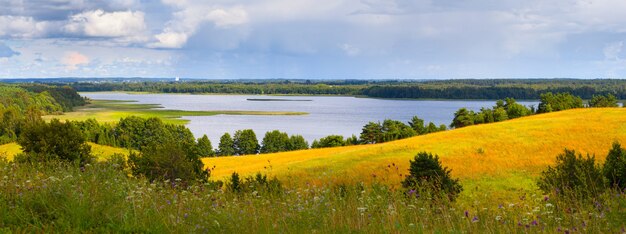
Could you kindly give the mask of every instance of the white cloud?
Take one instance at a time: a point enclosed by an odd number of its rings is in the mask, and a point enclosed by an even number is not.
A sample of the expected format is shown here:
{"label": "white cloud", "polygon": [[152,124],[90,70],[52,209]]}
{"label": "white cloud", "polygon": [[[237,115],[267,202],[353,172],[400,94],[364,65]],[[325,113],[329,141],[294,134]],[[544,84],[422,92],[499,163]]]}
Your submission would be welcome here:
{"label": "white cloud", "polygon": [[90,60],[88,57],[78,52],[74,51],[71,51],[66,53],[64,57],[61,59],[61,63],[65,65],[67,70],[75,70],[81,65],[85,65],[89,64]]}
{"label": "white cloud", "polygon": [[180,48],[184,46],[189,38],[196,33],[197,29],[205,22],[212,22],[217,28],[226,29],[236,26],[248,23],[248,13],[240,6],[225,7],[203,4],[193,4],[187,1],[179,1],[163,0],[163,3],[179,8],[173,15],[173,19],[167,22],[166,26],[160,34],[155,35],[156,42],[149,44],[150,47],[161,48]]}
{"label": "white cloud", "polygon": [[38,22],[31,17],[18,16],[4,15],[0,15],[0,37],[25,38],[33,38],[43,36],[47,31],[50,24],[49,22]]}
{"label": "white cloud", "polygon": [[131,37],[142,34],[146,29],[146,25],[144,19],[145,14],[143,12],[137,11],[104,12],[103,10],[97,10],[93,11],[88,11],[74,15],[69,18],[69,22],[65,25],[64,30],[69,33],[83,35],[91,37]]}
{"label": "white cloud", "polygon": [[149,45],[149,47],[160,48],[180,48],[186,43],[188,39],[188,35],[186,33],[168,32],[164,32],[159,34],[155,35],[155,38],[159,41]]}

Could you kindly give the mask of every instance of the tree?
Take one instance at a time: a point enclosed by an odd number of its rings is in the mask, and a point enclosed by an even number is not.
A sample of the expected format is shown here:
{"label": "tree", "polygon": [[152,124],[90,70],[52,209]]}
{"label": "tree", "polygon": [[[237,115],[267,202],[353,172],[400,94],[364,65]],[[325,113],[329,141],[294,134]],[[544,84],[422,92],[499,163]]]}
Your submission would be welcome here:
{"label": "tree", "polygon": [[517,118],[525,116],[532,114],[531,110],[525,106],[518,103],[512,98],[506,98],[505,101],[506,102],[503,106],[507,113],[508,118],[511,119]]}
{"label": "tree", "polygon": [[85,163],[91,161],[91,147],[86,142],[85,136],[72,122],[61,122],[57,119],[53,119],[50,123],[40,122],[25,126],[23,133],[19,136],[18,142],[21,146],[24,153],[26,154],[27,160],[39,161],[60,160]]}
{"label": "tree", "polygon": [[134,175],[142,175],[151,181],[169,180],[173,182],[179,180],[188,183],[198,180],[201,181],[207,181],[208,177],[208,173],[205,169],[199,155],[195,154],[191,151],[185,149],[184,145],[178,142],[170,141],[163,143],[152,143],[142,148],[139,154],[132,152],[129,156],[129,165]]}
{"label": "tree", "polygon": [[557,156],[555,167],[549,167],[542,173],[538,183],[539,188],[546,193],[555,193],[559,195],[571,196],[581,198],[590,198],[599,195],[604,189],[604,178],[601,169],[595,163],[595,157],[588,155],[585,157],[579,154],[577,155],[575,151],[565,149],[564,153]]}
{"label": "tree", "polygon": [[424,120],[419,118],[418,116],[413,116],[409,124],[410,125],[412,129],[414,129],[416,133],[420,135],[428,133],[427,132]]}
{"label": "tree", "polygon": [[436,132],[441,131],[439,127],[437,127],[434,123],[430,122],[429,122],[428,126],[425,129],[424,135],[425,134],[432,133]]}
{"label": "tree", "polygon": [[462,108],[455,112],[453,121],[450,127],[456,128],[460,128],[472,125],[474,124],[474,117],[475,115],[473,111],[470,111],[465,108]]}
{"label": "tree", "polygon": [[354,135],[350,135],[352,136],[345,139],[345,144],[346,146],[355,145],[359,145],[360,143],[360,142],[359,138],[355,135],[353,134]]}
{"label": "tree", "polygon": [[288,150],[291,151],[307,149],[309,148],[308,142],[300,135],[292,135],[289,139]]}
{"label": "tree", "polygon": [[261,153],[271,153],[287,151],[289,146],[289,137],[287,133],[281,132],[277,130],[273,130],[275,131],[266,132],[266,133],[262,141],[262,146],[260,150]]}
{"label": "tree", "polygon": [[235,153],[237,155],[246,155],[257,154],[260,148],[256,135],[253,130],[249,129],[241,130],[236,131],[233,138]]}
{"label": "tree", "polygon": [[568,93],[560,93],[554,94],[549,92],[540,95],[540,99],[541,101],[538,107],[537,113],[545,113],[555,111],[559,111],[576,108],[583,108],[583,103],[581,98]]}
{"label": "tree", "polygon": [[329,136],[319,139],[319,141],[315,140],[312,145],[311,148],[323,148],[334,147],[345,146],[345,142],[343,138],[343,136],[337,135],[329,135]]}
{"label": "tree", "polygon": [[415,156],[414,160],[410,160],[410,164],[409,173],[402,182],[402,187],[409,189],[419,190],[432,192],[432,196],[444,195],[452,201],[455,199],[462,190],[462,187],[457,179],[453,179],[450,174],[451,170],[442,166],[438,156],[425,152],[420,152]]}
{"label": "tree", "polygon": [[362,129],[362,133],[360,135],[360,140],[365,144],[372,144],[379,143],[383,142],[383,128],[381,124],[380,123],[372,122],[367,123]]}
{"label": "tree", "polygon": [[220,141],[218,147],[218,155],[221,156],[230,156],[235,154],[234,146],[234,142],[229,133],[225,133],[221,136]]}
{"label": "tree", "polygon": [[612,148],[609,152],[606,158],[603,168],[603,173],[608,182],[609,186],[611,186],[622,190],[626,188],[626,149],[622,148],[618,142],[614,142]]}
{"label": "tree", "polygon": [[619,107],[619,105],[617,99],[614,95],[610,94],[605,95],[607,96],[599,95],[593,95],[592,99],[590,100],[589,105],[591,107]]}
{"label": "tree", "polygon": [[504,121],[509,119],[506,110],[503,108],[495,108],[493,111],[493,121],[495,122],[499,122]]}
{"label": "tree", "polygon": [[198,154],[203,157],[210,157],[215,156],[215,153],[212,146],[211,142],[207,136],[208,135],[203,135],[203,137],[199,138],[197,141],[196,147],[197,149]]}
{"label": "tree", "polygon": [[416,132],[409,126],[399,121],[386,119],[383,122],[382,128],[383,132],[383,142],[386,142],[411,137],[416,135]]}

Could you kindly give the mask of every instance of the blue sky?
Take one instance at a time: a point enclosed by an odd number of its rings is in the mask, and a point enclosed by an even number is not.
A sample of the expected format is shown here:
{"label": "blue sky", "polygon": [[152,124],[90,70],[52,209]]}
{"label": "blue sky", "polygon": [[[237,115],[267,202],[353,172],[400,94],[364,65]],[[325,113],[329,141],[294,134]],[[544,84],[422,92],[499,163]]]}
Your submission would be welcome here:
{"label": "blue sky", "polygon": [[243,78],[358,79],[412,79],[561,77],[582,78],[626,78],[626,51],[623,47],[626,37],[626,1],[620,0],[436,0],[148,0],[0,0],[0,78],[40,77],[176,77],[231,79]]}

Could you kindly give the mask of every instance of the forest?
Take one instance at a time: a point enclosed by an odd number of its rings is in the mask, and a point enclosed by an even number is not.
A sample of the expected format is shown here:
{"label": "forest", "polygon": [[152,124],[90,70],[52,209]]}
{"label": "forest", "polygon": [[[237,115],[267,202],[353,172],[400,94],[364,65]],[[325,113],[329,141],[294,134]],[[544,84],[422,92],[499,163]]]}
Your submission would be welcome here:
{"label": "forest", "polygon": [[135,81],[131,80],[104,82],[82,82],[78,81],[56,84],[69,85],[80,91],[122,91],[168,93],[210,93],[233,94],[299,95],[339,95],[362,96],[376,98],[429,99],[487,99],[491,100],[513,98],[521,100],[538,99],[542,93],[569,93],[585,99],[590,99],[595,95],[604,95],[611,94],[620,99],[626,99],[626,81],[622,80],[600,79],[590,80],[568,79],[510,79],[476,80],[471,79],[455,80],[422,80],[418,81],[392,80],[376,80],[355,82],[351,80],[262,80],[258,81],[240,80],[221,81],[217,80],[186,80],[179,82],[165,82]]}

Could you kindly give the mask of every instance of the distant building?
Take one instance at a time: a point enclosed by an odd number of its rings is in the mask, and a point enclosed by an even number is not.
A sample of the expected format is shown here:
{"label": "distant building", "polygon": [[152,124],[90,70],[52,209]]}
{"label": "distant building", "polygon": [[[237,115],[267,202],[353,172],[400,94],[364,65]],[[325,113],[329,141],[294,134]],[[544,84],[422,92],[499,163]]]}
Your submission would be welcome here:
{"label": "distant building", "polygon": [[180,81],[180,77],[177,76],[175,79],[176,82]]}

